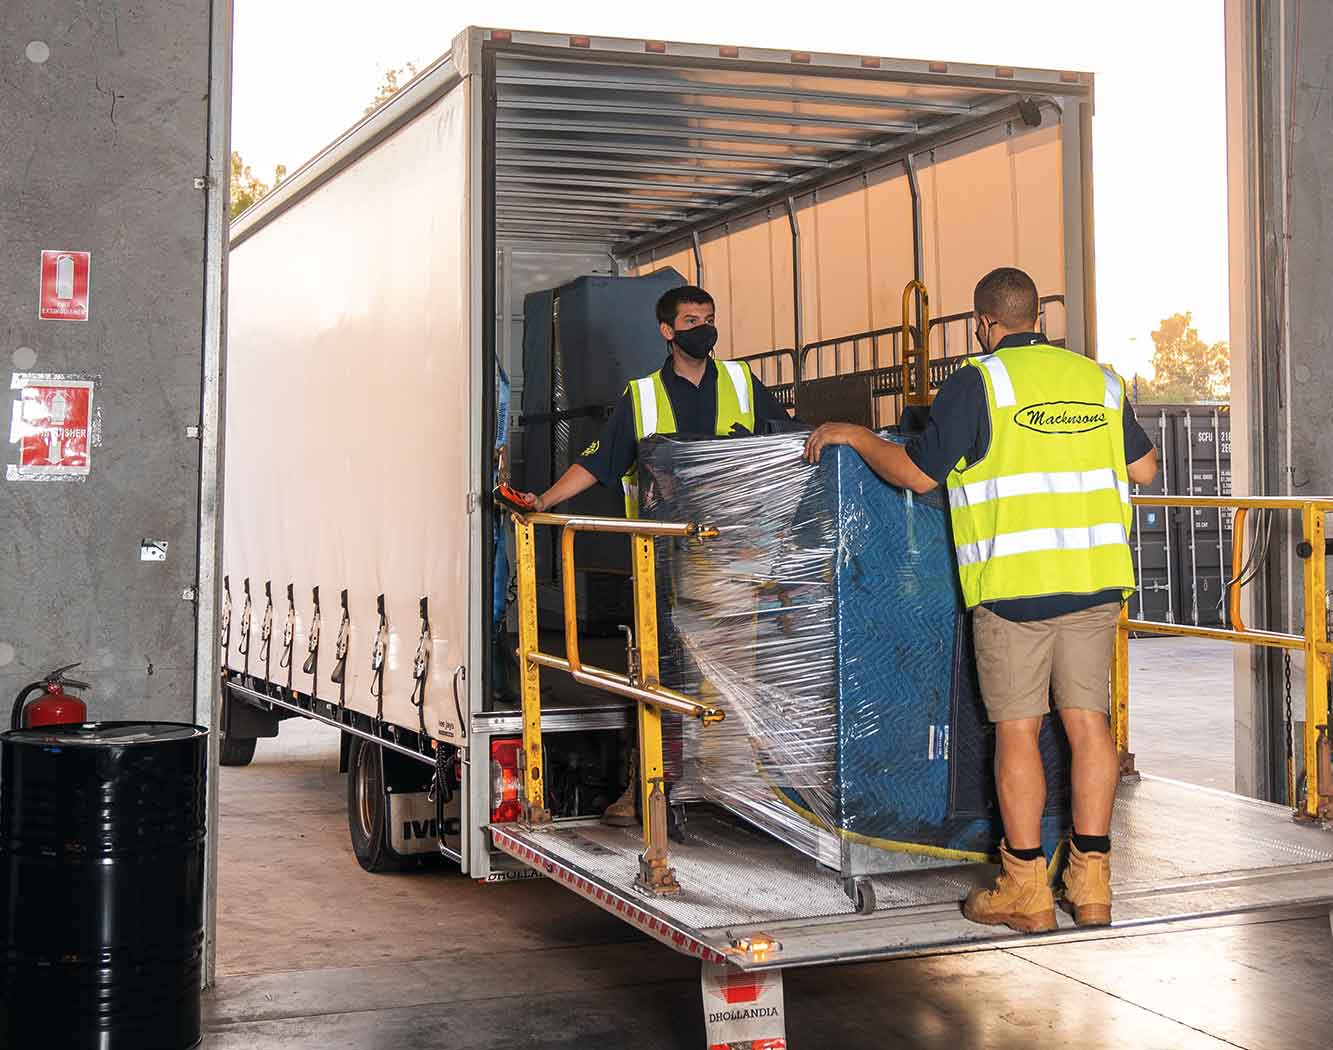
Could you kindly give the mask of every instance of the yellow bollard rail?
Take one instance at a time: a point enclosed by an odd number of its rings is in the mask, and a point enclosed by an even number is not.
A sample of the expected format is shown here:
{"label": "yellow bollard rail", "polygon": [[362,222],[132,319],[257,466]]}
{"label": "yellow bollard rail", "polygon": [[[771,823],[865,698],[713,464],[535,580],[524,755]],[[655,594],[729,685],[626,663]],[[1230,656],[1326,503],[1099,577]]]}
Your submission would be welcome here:
{"label": "yellow bollard rail", "polygon": [[[928,292],[925,283],[915,279],[907,282],[902,294],[902,321],[901,336],[903,343],[902,389],[905,405],[926,406],[931,402],[929,367],[929,345],[930,317]],[[920,296],[919,326],[913,339],[914,330],[910,320],[911,306],[914,293]]]}
{"label": "yellow bollard rail", "polygon": [[[1305,668],[1305,729],[1302,743],[1306,774],[1305,798],[1296,798],[1294,771],[1288,770],[1288,796],[1298,819],[1333,819],[1333,779],[1333,771],[1322,769],[1330,761],[1327,753],[1329,664],[1333,648],[1328,639],[1326,613],[1325,516],[1333,512],[1333,498],[1262,497],[1133,496],[1134,506],[1234,509],[1232,578],[1227,595],[1233,628],[1227,629],[1129,619],[1126,608],[1119,619],[1113,658],[1111,718],[1112,730],[1124,773],[1133,771],[1133,756],[1129,750],[1129,690],[1128,637],[1130,632],[1211,639],[1303,652]],[[1304,563],[1301,634],[1246,628],[1241,614],[1242,554],[1250,511],[1287,511],[1300,513],[1302,540],[1298,550]]]}
{"label": "yellow bollard rail", "polygon": [[[658,828],[649,803],[653,782],[663,777],[661,711],[669,711],[699,720],[706,725],[723,721],[724,711],[664,687],[660,684],[654,548],[654,537],[706,540],[716,538],[718,530],[690,523],[683,524],[539,513],[513,514],[515,532],[518,592],[519,649],[525,766],[523,794],[528,823],[541,824],[551,820],[546,807],[541,735],[540,674],[543,668],[565,672],[580,683],[636,701],[639,768],[645,846],[652,846],[655,838],[665,856],[665,827]],[[629,674],[621,674],[583,662],[578,640],[575,541],[580,532],[626,534],[632,546],[635,633],[629,644]],[[541,651],[538,632],[534,530],[538,525],[560,528],[565,657]]]}

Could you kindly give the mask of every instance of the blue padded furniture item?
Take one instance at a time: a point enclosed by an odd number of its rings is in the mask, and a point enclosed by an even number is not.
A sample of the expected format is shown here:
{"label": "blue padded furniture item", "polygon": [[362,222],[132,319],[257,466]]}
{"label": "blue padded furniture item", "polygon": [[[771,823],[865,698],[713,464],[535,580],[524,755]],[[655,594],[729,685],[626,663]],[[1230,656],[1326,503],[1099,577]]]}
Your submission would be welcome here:
{"label": "blue padded furniture item", "polygon": [[[905,857],[964,862],[995,853],[1001,835],[993,787],[993,734],[978,698],[969,617],[961,605],[947,511],[938,493],[917,496],[886,484],[850,448],[830,447],[816,467],[801,461],[803,434],[692,441],[654,438],[641,447],[641,489],[648,518],[709,523],[723,530],[714,542],[657,541],[663,681],[685,692],[707,693],[728,712],[723,727],[693,730],[686,742],[704,798],[721,804],[848,876],[903,869]],[[1049,795],[1042,839],[1049,853],[1068,827],[1068,746],[1052,717],[1041,734]]]}

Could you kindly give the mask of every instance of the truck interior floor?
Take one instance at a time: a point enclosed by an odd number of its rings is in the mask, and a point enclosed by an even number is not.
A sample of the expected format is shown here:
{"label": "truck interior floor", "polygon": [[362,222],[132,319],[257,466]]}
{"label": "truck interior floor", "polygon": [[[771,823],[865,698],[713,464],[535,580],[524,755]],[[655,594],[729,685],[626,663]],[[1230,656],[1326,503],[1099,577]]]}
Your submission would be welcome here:
{"label": "truck interior floor", "polygon": [[[222,769],[218,982],[206,999],[209,1050],[415,1050],[419,1048],[579,1047],[694,1048],[703,1044],[698,965],[547,879],[483,886],[446,867],[376,877],[362,872],[349,850],[337,733],[307,720],[290,720],[275,740],[262,740],[252,766]],[[1152,926],[1111,929],[1093,939],[1071,940],[1066,932],[1037,939],[1009,938],[996,950],[789,970],[785,977],[789,1041],[793,1047],[819,1047],[836,1031],[839,1047],[1029,1047],[1038,1039],[1051,1045],[1312,1049],[1326,1045],[1326,976],[1333,964],[1327,905],[1222,914],[1167,932]],[[1213,842],[1190,848],[1179,837],[1189,813],[1161,812],[1167,826],[1142,828],[1147,843],[1163,841],[1173,867],[1157,876],[1178,879],[1216,866],[1192,856]],[[1210,701],[1177,679],[1152,703],[1201,708]],[[1291,864],[1286,832],[1252,843],[1269,864]],[[1179,660],[1179,647],[1133,642],[1135,661]],[[1226,804],[1236,835],[1244,834],[1247,804]],[[1122,876],[1136,882],[1147,878],[1126,853]],[[1133,793],[1173,792],[1173,786],[1145,780]],[[828,906],[843,908],[836,885]]]}

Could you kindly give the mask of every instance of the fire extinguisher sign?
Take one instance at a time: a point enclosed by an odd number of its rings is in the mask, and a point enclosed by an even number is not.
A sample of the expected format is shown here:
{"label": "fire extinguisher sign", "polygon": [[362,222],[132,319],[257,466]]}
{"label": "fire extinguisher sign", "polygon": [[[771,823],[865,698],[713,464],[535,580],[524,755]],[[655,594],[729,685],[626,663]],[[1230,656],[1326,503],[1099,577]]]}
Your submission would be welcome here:
{"label": "fire extinguisher sign", "polygon": [[92,404],[94,382],[70,379],[50,380],[28,379],[21,388],[14,436],[19,446],[19,461],[16,473],[19,478],[64,477],[76,478],[90,474]]}
{"label": "fire extinguisher sign", "polygon": [[39,320],[60,320],[87,321],[89,316],[90,271],[90,252],[58,250],[41,250]]}

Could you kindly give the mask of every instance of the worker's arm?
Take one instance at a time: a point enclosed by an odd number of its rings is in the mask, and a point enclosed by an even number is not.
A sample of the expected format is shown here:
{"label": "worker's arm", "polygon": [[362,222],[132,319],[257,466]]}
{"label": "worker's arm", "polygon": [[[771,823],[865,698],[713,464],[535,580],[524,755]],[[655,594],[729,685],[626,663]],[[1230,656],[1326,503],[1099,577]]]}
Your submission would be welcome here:
{"label": "worker's arm", "polygon": [[1149,452],[1127,465],[1127,472],[1130,481],[1140,486],[1151,484],[1156,476],[1158,464],[1158,456],[1155,448],[1150,448]]}
{"label": "worker's arm", "polygon": [[633,417],[633,406],[630,394],[625,391],[598,438],[582,451],[578,458],[545,492],[533,497],[535,510],[546,511],[600,483],[608,487],[618,487],[622,475],[633,465],[637,456],[637,443]]}
{"label": "worker's arm", "polygon": [[925,493],[944,483],[951,470],[961,462],[973,463],[983,455],[989,440],[989,432],[982,434],[981,425],[987,421],[985,391],[980,372],[971,366],[958,369],[944,382],[932,403],[925,431],[910,438],[904,446],[885,441],[865,428],[843,424],[829,424],[816,430],[807,445],[806,458],[817,462],[819,451],[829,444],[851,444],[877,475],[891,483],[918,493]]}
{"label": "worker's arm", "polygon": [[919,493],[925,493],[937,487],[937,482],[919,469],[902,446],[883,439],[864,427],[847,423],[826,423],[817,428],[810,436],[805,446],[804,457],[808,462],[817,463],[824,448],[833,445],[845,445],[853,448],[877,475],[891,484]]}
{"label": "worker's arm", "polygon": [[540,495],[527,494],[533,497],[533,508],[538,511],[545,511],[587,490],[597,483],[597,477],[579,463],[573,463],[553,485]]}

